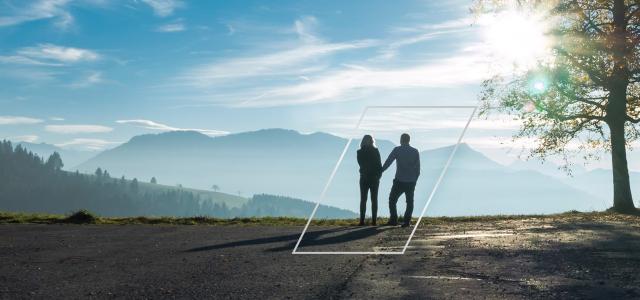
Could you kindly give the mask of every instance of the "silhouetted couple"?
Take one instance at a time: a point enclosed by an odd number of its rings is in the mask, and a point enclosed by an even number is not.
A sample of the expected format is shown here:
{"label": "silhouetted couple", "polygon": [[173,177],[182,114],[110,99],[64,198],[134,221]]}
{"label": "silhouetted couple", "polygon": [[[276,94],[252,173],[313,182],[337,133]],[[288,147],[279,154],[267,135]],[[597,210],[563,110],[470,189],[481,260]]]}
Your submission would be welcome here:
{"label": "silhouetted couple", "polygon": [[414,192],[416,183],[420,173],[420,159],[418,150],[409,145],[410,137],[407,133],[403,133],[400,139],[400,146],[394,148],[382,166],[380,154],[371,135],[365,135],[361,142],[360,148],[357,152],[357,158],[360,169],[360,221],[359,225],[365,225],[365,218],[367,197],[369,192],[371,193],[372,211],[372,225],[377,225],[377,202],[379,183],[382,174],[395,160],[396,164],[396,172],[389,198],[390,219],[386,225],[394,226],[398,225],[397,204],[399,197],[404,193],[406,200],[406,209],[403,220],[402,227],[407,227],[410,225],[414,202]]}

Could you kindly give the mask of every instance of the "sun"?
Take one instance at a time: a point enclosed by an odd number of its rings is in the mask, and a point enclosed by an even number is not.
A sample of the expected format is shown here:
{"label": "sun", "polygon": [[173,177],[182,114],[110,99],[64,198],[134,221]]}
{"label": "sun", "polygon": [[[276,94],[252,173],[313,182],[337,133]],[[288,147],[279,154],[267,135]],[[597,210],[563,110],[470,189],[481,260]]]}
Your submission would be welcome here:
{"label": "sun", "polygon": [[504,64],[514,66],[518,69],[524,70],[529,69],[537,63],[550,57],[551,40],[546,33],[548,29],[547,24],[541,16],[524,14],[514,11],[508,11],[487,16],[484,22],[486,25],[484,32],[484,38],[492,54]]}

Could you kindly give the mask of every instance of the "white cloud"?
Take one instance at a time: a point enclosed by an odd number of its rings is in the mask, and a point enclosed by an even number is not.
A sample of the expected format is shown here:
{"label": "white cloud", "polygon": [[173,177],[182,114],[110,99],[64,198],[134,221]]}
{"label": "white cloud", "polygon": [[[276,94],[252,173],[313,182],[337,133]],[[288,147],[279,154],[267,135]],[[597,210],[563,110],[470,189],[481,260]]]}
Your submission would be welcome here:
{"label": "white cloud", "polygon": [[304,41],[308,43],[313,43],[321,41],[315,36],[314,32],[315,26],[316,28],[318,22],[316,18],[312,16],[304,16],[294,22],[294,29],[299,38]]}
{"label": "white cloud", "polygon": [[64,121],[65,119],[61,117],[50,117],[49,120],[54,121]]}
{"label": "white cloud", "polygon": [[22,135],[18,136],[8,137],[7,139],[12,141],[21,142],[25,142],[32,143],[38,140],[39,137],[36,135]]}
{"label": "white cloud", "polygon": [[438,23],[430,23],[422,24],[414,26],[406,27],[397,27],[393,28],[392,32],[403,33],[421,33],[426,31],[441,30],[450,30],[463,29],[472,27],[477,20],[472,17],[462,17],[462,18],[450,20]]}
{"label": "white cloud", "polygon": [[99,125],[46,125],[45,130],[49,132],[64,134],[68,134],[91,133],[100,133],[109,132],[113,130],[113,128],[105,126]]}
{"label": "white cloud", "polygon": [[[197,89],[197,94],[192,97],[202,101],[239,107],[266,107],[355,100],[384,91],[410,89],[419,90],[437,88],[448,88],[479,83],[490,75],[491,68],[487,45],[465,40],[461,42],[447,42],[448,50],[426,56],[412,51],[410,56],[396,57],[402,48],[451,34],[471,30],[472,18],[464,18],[437,24],[420,24],[410,28],[392,30],[392,36],[379,40],[362,40],[335,42],[326,42],[313,33],[319,22],[314,16],[297,19],[289,31],[298,37],[297,41],[280,51],[266,50],[261,54],[242,57],[228,58],[223,61],[193,67],[178,77],[177,84]],[[347,51],[358,51],[358,61],[344,60],[336,56]]]}
{"label": "white cloud", "polygon": [[488,74],[488,65],[485,57],[480,53],[463,52],[451,57],[429,61],[418,66],[390,68],[352,68],[339,70],[326,73],[321,76],[317,76],[312,80],[290,85],[270,88],[256,96],[242,102],[237,106],[276,106],[346,100],[359,97],[367,92],[373,92],[377,90],[418,88],[433,88],[452,87],[467,84],[475,84],[486,78]]}
{"label": "white cloud", "polygon": [[178,0],[141,0],[148,5],[153,9],[155,14],[161,17],[166,17],[172,15],[176,9],[180,8],[184,5],[182,1]]}
{"label": "white cloud", "polygon": [[225,131],[209,129],[202,129],[180,128],[171,126],[164,124],[158,123],[150,120],[140,119],[134,119],[132,120],[117,120],[116,123],[121,124],[129,124],[147,129],[162,131],[195,131],[211,136],[225,135],[230,132]]}
{"label": "white cloud", "polygon": [[156,30],[156,31],[161,32],[178,32],[185,31],[186,27],[181,20],[179,20],[174,22],[159,26]]}
{"label": "white cloud", "polygon": [[8,26],[17,25],[26,22],[44,19],[54,19],[56,26],[63,28],[69,27],[73,22],[73,16],[68,12],[66,6],[72,1],[68,0],[41,0],[37,1],[26,1],[22,2],[29,5],[18,6],[6,5],[0,5],[0,8],[5,8],[5,14],[0,17],[0,26]]}
{"label": "white cloud", "polygon": [[294,48],[272,53],[256,56],[232,59],[226,60],[225,62],[209,64],[191,69],[179,79],[188,84],[203,87],[209,86],[221,80],[279,75],[295,74],[304,73],[304,66],[315,59],[333,54],[337,52],[362,48],[371,47],[375,43],[370,40],[364,40],[348,43],[319,43],[303,44]]}
{"label": "white cloud", "polygon": [[28,57],[16,55],[11,55],[9,56],[0,56],[0,63],[7,64],[19,64],[23,65],[46,66],[62,66],[62,64],[58,63],[49,62],[45,62],[34,59]]}
{"label": "white cloud", "polygon": [[82,88],[94,85],[103,82],[102,72],[96,71],[88,74],[86,77],[79,80],[70,84],[70,87],[75,88]]}
{"label": "white cloud", "polygon": [[266,50],[259,51],[264,53],[234,58],[227,58],[221,61],[196,66],[189,69],[178,77],[179,84],[201,88],[213,87],[223,82],[234,79],[250,79],[271,76],[305,76],[309,73],[324,70],[324,64],[319,60],[344,51],[367,48],[372,47],[378,43],[374,40],[358,40],[339,43],[326,42],[314,35],[313,30],[317,23],[316,17],[306,16],[295,21],[292,27],[280,31],[295,34],[297,39],[281,45],[280,50],[274,51],[272,46]]}
{"label": "white cloud", "polygon": [[120,144],[122,142],[113,142],[100,139],[90,138],[76,138],[69,141],[55,144],[56,146],[64,148],[68,148],[82,150],[97,151],[102,150],[111,145]]}
{"label": "white cloud", "polygon": [[94,61],[100,58],[100,55],[96,52],[88,49],[60,46],[52,44],[39,44],[38,46],[32,47],[26,47],[16,51],[19,56],[34,60],[42,60],[50,62],[52,61],[66,63],[71,63],[89,61]]}
{"label": "white cloud", "polygon": [[44,121],[41,119],[33,118],[29,117],[17,116],[0,116],[0,125],[17,125],[34,124],[41,123]]}

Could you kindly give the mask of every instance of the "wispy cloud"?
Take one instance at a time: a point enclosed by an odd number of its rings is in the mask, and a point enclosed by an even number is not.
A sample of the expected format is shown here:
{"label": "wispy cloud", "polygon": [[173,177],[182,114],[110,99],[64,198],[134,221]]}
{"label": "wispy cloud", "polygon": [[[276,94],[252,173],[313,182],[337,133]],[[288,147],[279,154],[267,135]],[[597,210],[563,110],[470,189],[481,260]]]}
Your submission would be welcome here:
{"label": "wispy cloud", "polygon": [[76,125],[46,125],[45,130],[49,132],[63,134],[74,134],[95,133],[100,133],[109,132],[113,130],[113,128],[105,126],[99,125],[93,125],[80,124]]}
{"label": "wispy cloud", "polygon": [[[103,81],[102,71],[85,70],[89,65],[82,64],[101,60],[102,56],[97,51],[83,48],[70,47],[46,43],[33,46],[20,48],[16,50],[8,55],[0,55],[0,65],[5,64],[16,65],[1,72],[0,76],[12,77],[30,82],[37,81],[51,81],[57,79],[63,79],[68,82],[61,85],[73,88],[79,88],[89,86]],[[69,74],[73,74],[74,78],[70,78]]]}
{"label": "wispy cloud", "polygon": [[253,98],[241,102],[238,106],[273,106],[301,104],[352,99],[377,90],[420,88],[435,88],[450,87],[476,83],[487,77],[488,71],[485,57],[476,53],[468,53],[464,52],[451,57],[429,61],[421,65],[409,67],[389,68],[370,68],[366,67],[341,69],[317,76],[311,80],[292,85],[271,88]]}
{"label": "wispy cloud", "polygon": [[290,31],[296,35],[297,39],[284,46],[278,51],[269,50],[257,55],[226,59],[220,62],[215,62],[193,67],[182,74],[178,79],[183,84],[199,87],[208,87],[216,85],[222,81],[243,78],[254,78],[270,76],[288,76],[292,75],[303,76],[309,72],[323,69],[317,60],[340,52],[371,47],[378,43],[374,40],[359,40],[337,43],[326,42],[316,36],[313,31],[318,21],[313,17],[307,16],[296,20]]}
{"label": "wispy cloud", "polygon": [[20,116],[0,116],[0,125],[19,125],[34,124],[41,123],[44,121],[41,119],[28,117]]}
{"label": "wispy cloud", "polygon": [[309,69],[300,65],[305,65],[311,60],[330,55],[336,52],[361,48],[369,47],[374,44],[372,40],[366,41],[357,41],[350,43],[324,43],[306,44],[290,49],[264,55],[232,59],[221,63],[215,63],[197,67],[187,72],[180,79],[186,83],[198,86],[208,86],[221,80],[267,76],[295,74],[305,72],[302,70]]}
{"label": "wispy cloud", "polygon": [[[226,59],[222,61],[192,67],[178,77],[177,83],[199,91],[193,98],[201,101],[238,107],[263,107],[297,105],[313,103],[347,101],[361,98],[381,91],[394,90],[440,88],[477,84],[489,75],[487,49],[477,42],[465,39],[461,42],[448,42],[449,50],[434,52],[429,56],[417,54],[412,50],[412,57],[403,56],[401,60],[397,55],[403,48],[456,34],[464,34],[471,29],[472,19],[466,18],[434,24],[420,24],[410,27],[392,29],[390,37],[373,40],[369,39],[335,42],[329,42],[318,36],[315,32],[320,23],[315,17],[305,16],[295,21],[289,31],[297,36],[297,41],[278,51],[263,50],[261,54]],[[358,54],[352,57],[348,55],[337,56],[348,50]]]}
{"label": "wispy cloud", "polygon": [[153,10],[155,14],[161,17],[166,17],[172,15],[176,9],[180,8],[184,6],[183,2],[179,0],[140,0],[144,3],[150,6]]}
{"label": "wispy cloud", "polygon": [[92,72],[90,72],[86,77],[82,78],[79,80],[70,84],[70,87],[75,88],[83,88],[87,87],[103,82],[102,72],[96,71]]}
{"label": "wispy cloud", "polygon": [[182,20],[176,20],[176,21],[166,24],[160,26],[156,28],[156,31],[161,32],[168,32],[166,33],[174,32],[178,32],[185,31],[186,27]]}
{"label": "wispy cloud", "polygon": [[150,120],[142,119],[133,119],[131,120],[117,120],[116,123],[121,124],[128,124],[143,128],[152,130],[165,131],[194,131],[202,133],[211,136],[216,136],[230,134],[226,131],[207,129],[182,128],[170,126],[165,124],[155,122]]}
{"label": "wispy cloud", "polygon": [[38,140],[40,138],[36,135],[19,135],[21,136],[17,136],[7,137],[6,139],[17,142],[25,142],[32,143]]}
{"label": "wispy cloud", "polygon": [[73,24],[74,18],[68,11],[66,6],[73,1],[69,0],[40,0],[36,1],[25,1],[18,7],[8,4],[0,5],[3,11],[3,15],[0,15],[0,26],[10,26],[32,21],[44,19],[52,19],[55,21],[55,25],[61,28],[66,28]]}
{"label": "wispy cloud", "polygon": [[68,148],[81,150],[98,151],[103,150],[108,147],[114,145],[121,144],[121,142],[117,142],[107,141],[102,139],[88,138],[76,138],[69,141],[64,142],[55,144],[57,146],[63,148]]}
{"label": "wispy cloud", "polygon": [[6,55],[0,55],[0,63],[5,64],[9,64],[26,65],[47,67],[57,67],[64,66],[65,64],[85,62],[96,61],[102,57],[95,51],[87,49],[61,46],[52,44],[40,44],[36,46],[20,48],[14,54]]}
{"label": "wispy cloud", "polygon": [[54,121],[64,121],[65,119],[66,118],[58,117],[50,117],[49,120]]}
{"label": "wispy cloud", "polygon": [[58,63],[40,61],[35,59],[23,56],[17,55],[11,55],[7,56],[0,56],[0,63],[5,64],[17,64],[24,65],[45,66],[62,66],[62,64]]}
{"label": "wispy cloud", "polygon": [[38,46],[32,47],[26,47],[17,51],[18,56],[24,57],[29,59],[45,61],[51,62],[72,63],[88,61],[94,61],[100,58],[100,55],[96,52],[92,50],[80,48],[68,47],[51,44],[39,44]]}

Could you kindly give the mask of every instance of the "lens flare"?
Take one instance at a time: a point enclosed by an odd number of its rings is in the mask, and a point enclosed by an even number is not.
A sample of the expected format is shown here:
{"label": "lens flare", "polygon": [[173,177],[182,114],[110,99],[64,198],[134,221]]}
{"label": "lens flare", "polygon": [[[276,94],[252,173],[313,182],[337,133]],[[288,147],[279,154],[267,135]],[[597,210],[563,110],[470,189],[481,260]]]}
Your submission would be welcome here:
{"label": "lens flare", "polygon": [[546,34],[548,27],[542,16],[521,13],[516,11],[507,11],[501,13],[495,14],[485,17],[484,22],[487,26],[484,34],[486,43],[488,44],[492,53],[506,65],[514,66],[518,69],[528,70],[535,66],[537,62],[546,58],[550,57],[550,52],[551,44],[550,39]]}

